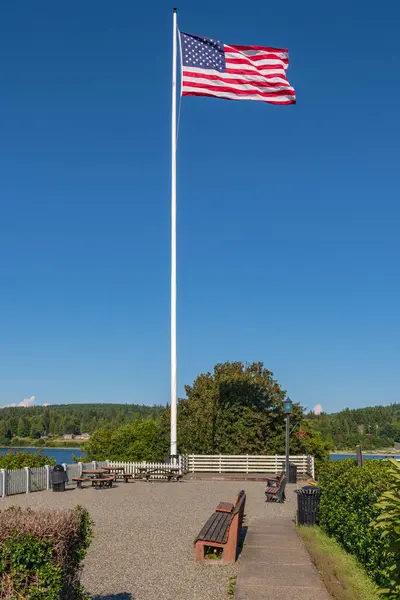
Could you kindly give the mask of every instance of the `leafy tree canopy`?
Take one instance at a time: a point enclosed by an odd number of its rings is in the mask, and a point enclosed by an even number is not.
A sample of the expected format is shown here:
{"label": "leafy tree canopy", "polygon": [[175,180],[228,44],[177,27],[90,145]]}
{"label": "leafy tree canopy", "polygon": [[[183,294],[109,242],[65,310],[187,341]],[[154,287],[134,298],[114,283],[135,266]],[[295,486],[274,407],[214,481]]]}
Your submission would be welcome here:
{"label": "leafy tree canopy", "polygon": [[147,460],[151,461],[162,460],[169,454],[168,439],[161,435],[160,426],[157,422],[151,419],[142,419],[138,418],[133,421],[114,430],[110,429],[101,428],[96,431],[85,446],[85,450],[87,457],[91,460],[107,460],[136,461]]}
{"label": "leafy tree canopy", "polygon": [[[287,394],[274,378],[273,373],[265,368],[262,362],[247,364],[240,362],[224,362],[216,365],[213,372],[199,375],[191,386],[185,386],[187,397],[178,403],[178,434],[179,452],[184,453],[211,454],[283,454],[285,449],[285,416],[283,410],[283,402]],[[299,437],[294,433],[302,427],[303,419],[303,408],[294,402],[292,418],[291,452],[306,452],[307,446],[320,457],[326,456],[329,448],[311,426],[307,425],[306,435]],[[166,428],[169,412],[162,416]]]}

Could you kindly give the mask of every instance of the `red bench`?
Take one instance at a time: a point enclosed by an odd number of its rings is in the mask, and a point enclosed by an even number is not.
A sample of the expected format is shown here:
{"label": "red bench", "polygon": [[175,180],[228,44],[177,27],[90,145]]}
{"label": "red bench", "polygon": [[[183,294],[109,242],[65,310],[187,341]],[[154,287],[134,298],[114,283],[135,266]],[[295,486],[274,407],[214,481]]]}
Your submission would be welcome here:
{"label": "red bench", "polygon": [[285,494],[286,480],[287,482],[284,472],[282,472],[275,476],[267,477],[267,484],[265,490],[266,502],[276,502],[283,503],[286,498]]}
{"label": "red bench", "polygon": [[202,528],[195,540],[195,550],[196,562],[202,563],[206,560],[205,551],[205,547],[222,548],[222,563],[232,563],[236,560],[238,544],[243,521],[246,496],[245,491],[241,490],[238,495],[234,504],[226,503],[220,503]]}

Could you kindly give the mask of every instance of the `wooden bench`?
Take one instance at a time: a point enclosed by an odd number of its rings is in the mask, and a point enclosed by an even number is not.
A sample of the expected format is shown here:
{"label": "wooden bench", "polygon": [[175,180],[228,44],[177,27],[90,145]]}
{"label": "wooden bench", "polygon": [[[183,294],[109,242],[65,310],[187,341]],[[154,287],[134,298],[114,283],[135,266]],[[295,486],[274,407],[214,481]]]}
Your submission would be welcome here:
{"label": "wooden bench", "polygon": [[114,481],[114,476],[109,476],[111,477],[107,477],[95,478],[91,480],[92,486],[101,489],[99,488],[109,487],[111,488]]}
{"label": "wooden bench", "polygon": [[[241,490],[233,504],[227,503],[220,503],[205,524],[194,541],[196,561],[202,563],[206,560],[205,553],[205,547],[222,548],[222,562],[227,564],[235,562],[237,554],[237,549],[243,521],[246,496],[245,491]],[[230,505],[232,507],[229,512]]]}
{"label": "wooden bench", "polygon": [[265,490],[266,502],[276,502],[283,503],[286,498],[285,493],[286,482],[287,482],[284,472],[282,472],[275,476],[267,477],[267,484]]}
{"label": "wooden bench", "polygon": [[82,489],[83,487],[83,482],[86,481],[86,478],[82,477],[73,477],[72,480],[74,483],[75,481],[77,485],[76,486],[77,488]]}

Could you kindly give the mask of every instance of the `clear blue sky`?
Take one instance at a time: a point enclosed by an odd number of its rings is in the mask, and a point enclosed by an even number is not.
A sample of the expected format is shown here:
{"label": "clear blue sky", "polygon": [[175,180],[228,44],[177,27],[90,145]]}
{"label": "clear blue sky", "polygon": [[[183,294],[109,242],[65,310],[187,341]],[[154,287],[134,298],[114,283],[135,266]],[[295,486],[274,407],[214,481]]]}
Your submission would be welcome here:
{"label": "clear blue sky", "polygon": [[[179,392],[200,373],[225,360],[264,361],[293,398],[310,408],[320,402],[326,410],[400,401],[399,158],[400,47],[398,43],[399,1],[352,0],[267,3],[261,0],[183,0],[178,10],[181,29],[233,43],[289,47],[291,59],[288,75],[297,92],[298,105],[289,107],[203,98],[183,99],[178,156],[178,312]],[[65,2],[23,0],[0,3],[0,92],[0,405],[35,395],[38,403],[95,402],[165,403],[169,398],[169,240],[171,24],[173,4],[166,0],[146,2],[92,0]]]}

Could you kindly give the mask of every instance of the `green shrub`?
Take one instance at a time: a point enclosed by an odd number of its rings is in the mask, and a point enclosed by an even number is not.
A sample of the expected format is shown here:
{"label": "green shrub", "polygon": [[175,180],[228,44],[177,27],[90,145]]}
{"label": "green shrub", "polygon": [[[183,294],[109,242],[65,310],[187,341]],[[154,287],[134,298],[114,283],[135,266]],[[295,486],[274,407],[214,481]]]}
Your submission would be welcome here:
{"label": "green shrub", "polygon": [[33,511],[13,507],[0,513],[0,598],[6,600],[81,600],[87,596],[80,584],[81,564],[91,540],[92,534],[92,522],[87,511],[79,506],[73,510],[51,511]]}
{"label": "green shrub", "polygon": [[377,508],[381,513],[377,518],[373,525],[378,530],[388,543],[388,547],[384,551],[385,568],[383,573],[385,580],[384,584],[379,591],[380,596],[388,600],[396,600],[400,598],[400,464],[392,458],[389,462],[389,490],[382,494],[377,503]]}
{"label": "green shrub", "polygon": [[20,469],[27,467],[33,468],[48,465],[53,465],[57,462],[52,458],[44,454],[39,449],[35,452],[23,451],[12,452],[14,451],[9,451],[5,454],[0,456],[0,468],[3,469],[13,470]]}
{"label": "green shrub", "polygon": [[376,504],[379,497],[388,488],[389,482],[388,474],[390,465],[387,461],[373,460],[365,461],[363,467],[358,467],[354,461],[349,459],[341,461],[330,461],[320,466],[319,482],[322,492],[319,516],[319,523],[328,535],[335,537],[346,551],[356,556],[363,565],[368,573],[380,586],[385,578],[384,573],[386,566],[386,553],[388,549],[388,541],[381,531],[372,528],[370,523],[378,517],[380,510]]}

